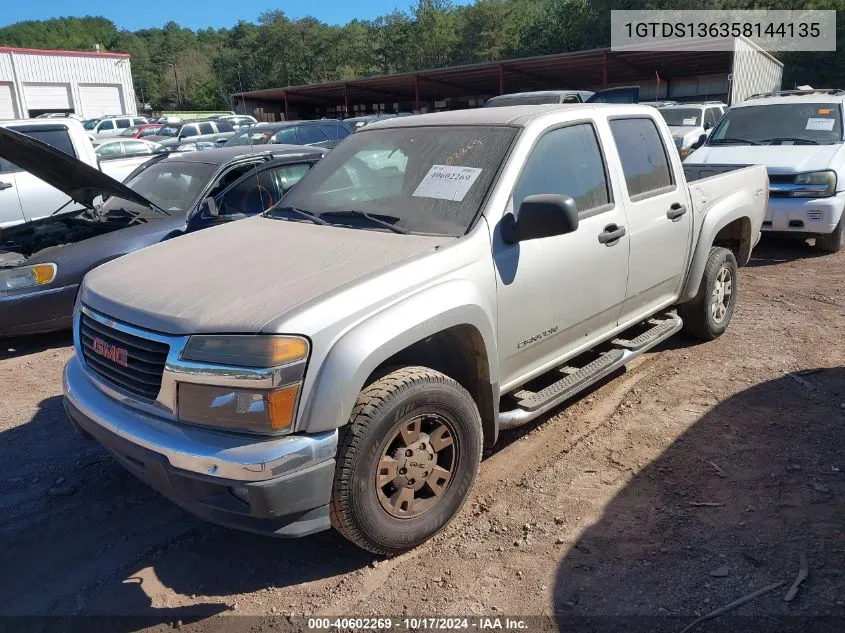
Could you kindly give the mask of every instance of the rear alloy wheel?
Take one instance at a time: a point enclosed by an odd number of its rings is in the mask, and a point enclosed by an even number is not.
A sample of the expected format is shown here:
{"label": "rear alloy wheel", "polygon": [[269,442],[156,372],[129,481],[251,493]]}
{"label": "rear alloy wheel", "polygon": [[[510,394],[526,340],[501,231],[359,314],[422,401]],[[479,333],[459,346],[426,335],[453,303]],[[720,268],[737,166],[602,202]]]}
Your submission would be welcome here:
{"label": "rear alloy wheel", "polygon": [[714,246],[710,251],[698,292],[692,300],[677,307],[684,324],[684,331],[697,338],[704,340],[712,340],[722,335],[728,327],[736,304],[737,294],[738,269],[735,257],[729,249]]}
{"label": "rear alloy wheel", "polygon": [[425,367],[406,367],[392,372],[368,386],[360,394],[349,423],[341,432],[331,508],[332,525],[347,538],[362,548],[378,554],[393,555],[412,549],[442,530],[459,511],[473,485],[480,461],[482,446],[481,420],[477,407],[468,392],[448,376]]}

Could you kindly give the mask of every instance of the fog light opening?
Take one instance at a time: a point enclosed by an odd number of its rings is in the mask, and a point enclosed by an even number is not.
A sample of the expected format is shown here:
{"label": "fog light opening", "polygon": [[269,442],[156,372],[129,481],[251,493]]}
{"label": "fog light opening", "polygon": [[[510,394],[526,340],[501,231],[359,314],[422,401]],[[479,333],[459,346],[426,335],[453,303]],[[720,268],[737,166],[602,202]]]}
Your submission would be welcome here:
{"label": "fog light opening", "polygon": [[234,486],[229,488],[230,493],[240,501],[248,505],[249,505],[249,490],[244,486]]}

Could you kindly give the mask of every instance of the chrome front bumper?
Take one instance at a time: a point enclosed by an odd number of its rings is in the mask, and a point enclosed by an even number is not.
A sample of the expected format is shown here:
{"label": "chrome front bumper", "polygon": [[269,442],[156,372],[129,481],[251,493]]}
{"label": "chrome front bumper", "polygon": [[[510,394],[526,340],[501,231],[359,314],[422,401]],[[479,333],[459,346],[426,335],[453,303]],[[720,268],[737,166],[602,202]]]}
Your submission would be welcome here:
{"label": "chrome front bumper", "polygon": [[111,398],[98,388],[75,355],[66,365],[63,378],[64,393],[68,403],[93,423],[112,434],[124,439],[133,444],[163,456],[172,467],[184,471],[233,481],[256,482],[280,477],[333,460],[336,454],[338,434],[336,430],[317,434],[279,437],[266,437],[227,433],[181,424],[127,406]]}

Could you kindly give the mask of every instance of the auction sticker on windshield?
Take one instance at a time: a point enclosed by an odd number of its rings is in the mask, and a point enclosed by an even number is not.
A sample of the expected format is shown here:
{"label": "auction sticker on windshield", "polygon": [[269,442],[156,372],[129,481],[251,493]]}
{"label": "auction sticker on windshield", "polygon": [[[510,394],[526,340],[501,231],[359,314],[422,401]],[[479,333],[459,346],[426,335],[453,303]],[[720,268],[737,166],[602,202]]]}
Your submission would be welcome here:
{"label": "auction sticker on windshield", "polygon": [[690,118],[686,118],[684,119],[682,124],[685,126],[692,126],[696,125],[697,117],[694,117]]}
{"label": "auction sticker on windshield", "polygon": [[466,167],[443,165],[433,165],[429,171],[412,194],[413,197],[422,197],[458,201],[462,201],[473,184],[482,172],[481,168]]}
{"label": "auction sticker on windshield", "polygon": [[832,131],[835,123],[835,119],[817,118],[808,118],[806,126],[806,130],[827,131]]}

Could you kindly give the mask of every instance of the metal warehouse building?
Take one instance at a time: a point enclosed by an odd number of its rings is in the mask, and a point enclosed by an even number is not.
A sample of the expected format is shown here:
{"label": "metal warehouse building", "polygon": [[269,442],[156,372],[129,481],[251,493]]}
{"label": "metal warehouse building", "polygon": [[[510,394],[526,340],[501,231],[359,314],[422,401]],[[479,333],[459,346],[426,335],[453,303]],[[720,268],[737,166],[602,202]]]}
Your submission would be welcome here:
{"label": "metal warehouse building", "polygon": [[129,55],[116,53],[43,50],[0,47],[0,119],[29,118],[45,113],[64,112],[74,113],[84,118],[115,114],[136,114],[136,109]]}
{"label": "metal warehouse building", "polygon": [[233,95],[237,111],[252,114],[262,120],[353,116],[378,112],[408,111],[423,112],[476,107],[492,96],[523,91],[564,89],[593,91],[618,86],[640,86],[640,101],[667,100],[685,101],[718,100],[731,104],[741,101],[753,94],[781,89],[783,64],[745,38],[736,38],[730,50],[705,51],[688,42],[656,47],[627,47],[623,50],[599,49],[450,67],[410,73],[376,76],[355,80],[257,90]]}

